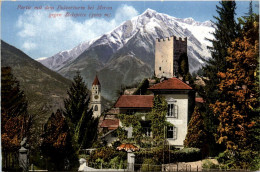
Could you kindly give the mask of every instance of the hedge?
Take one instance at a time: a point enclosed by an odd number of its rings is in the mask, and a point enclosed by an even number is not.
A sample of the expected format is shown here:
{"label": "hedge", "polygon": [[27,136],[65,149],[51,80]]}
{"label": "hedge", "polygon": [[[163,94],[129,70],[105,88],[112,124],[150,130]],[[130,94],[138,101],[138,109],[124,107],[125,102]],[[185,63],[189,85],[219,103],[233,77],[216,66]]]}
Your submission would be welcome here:
{"label": "hedge", "polygon": [[168,149],[163,151],[163,148],[154,148],[156,149],[148,150],[143,150],[135,153],[136,157],[136,161],[139,163],[143,163],[145,158],[149,158],[148,157],[153,159],[161,164],[169,163],[182,162],[188,162],[197,161],[202,159],[202,157],[200,149],[196,148],[186,148],[179,150],[171,150],[169,151]]}

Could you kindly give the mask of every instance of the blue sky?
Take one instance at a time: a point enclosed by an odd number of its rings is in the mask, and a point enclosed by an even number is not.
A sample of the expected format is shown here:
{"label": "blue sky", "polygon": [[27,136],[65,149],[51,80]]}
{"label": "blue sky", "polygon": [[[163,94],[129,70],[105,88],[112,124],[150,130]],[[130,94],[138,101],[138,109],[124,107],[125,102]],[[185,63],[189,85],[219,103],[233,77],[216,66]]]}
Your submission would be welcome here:
{"label": "blue sky", "polygon": [[[112,2],[106,1],[55,1],[2,1],[1,8],[1,38],[8,43],[20,49],[33,58],[48,57],[54,55],[60,51],[70,49],[76,46],[80,43],[84,41],[90,40],[112,30],[126,20],[143,13],[148,8],[155,10],[158,12],[163,13],[179,18],[185,18],[192,17],[194,20],[199,21],[214,20],[212,16],[217,15],[216,10],[217,1],[154,1],[150,2],[146,1],[116,1]],[[249,1],[237,1],[237,17],[244,15],[248,11]],[[63,6],[71,7],[69,6],[85,7],[85,9],[71,10],[64,10],[56,9],[60,6],[65,7]],[[79,13],[87,16],[75,17],[63,17],[67,12],[71,13]],[[254,12],[258,12],[259,8],[259,1],[253,1]],[[106,7],[112,7],[112,9],[104,10],[96,10],[99,5]],[[101,17],[89,17],[93,14],[101,14]],[[62,14],[62,17],[52,18],[56,14]],[[55,8],[53,10],[45,9],[46,6]],[[34,9],[34,7],[39,7],[42,6],[42,9]],[[91,10],[87,9],[88,6],[95,8]],[[22,9],[25,7],[31,7],[31,9]],[[107,14],[106,18],[103,14]]]}

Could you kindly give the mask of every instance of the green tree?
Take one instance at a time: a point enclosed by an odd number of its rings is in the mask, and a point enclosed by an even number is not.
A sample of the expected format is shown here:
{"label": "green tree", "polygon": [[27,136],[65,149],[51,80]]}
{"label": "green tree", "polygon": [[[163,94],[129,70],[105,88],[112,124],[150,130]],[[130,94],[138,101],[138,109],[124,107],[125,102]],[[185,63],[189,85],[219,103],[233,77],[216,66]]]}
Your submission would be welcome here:
{"label": "green tree", "polygon": [[192,87],[194,85],[194,81],[191,74],[190,74],[189,70],[189,66],[188,57],[186,53],[185,53],[181,54],[181,55],[178,61],[178,72],[180,76],[182,76],[184,81],[189,81],[189,83]]}
{"label": "green tree", "polygon": [[[231,42],[235,40],[235,38],[237,38],[239,34],[239,26],[236,22],[235,20],[235,16],[236,2],[234,1],[220,1],[220,6],[216,6],[217,10],[216,10],[219,16],[214,16],[216,22],[212,22],[214,23],[215,30],[213,34],[214,38],[213,40],[207,39],[212,43],[212,47],[208,47],[211,52],[211,56],[213,57],[206,61],[208,63],[203,67],[206,77],[213,81],[208,81],[214,83],[207,86],[212,86],[216,83],[220,83],[217,81],[212,79],[216,78],[218,72],[222,72],[227,70],[227,64],[225,58],[226,58],[228,54],[227,49],[231,46]],[[210,89],[214,91],[218,89],[216,86]],[[211,99],[212,103],[213,102],[217,99]]]}
{"label": "green tree", "polygon": [[179,70],[178,73],[185,78],[185,77],[189,72],[189,68],[188,57],[186,53],[182,53],[180,57],[178,63],[179,68],[177,69]]}
{"label": "green tree", "polygon": [[225,72],[227,68],[227,64],[225,59],[228,54],[227,49],[231,46],[231,42],[235,40],[238,36],[238,25],[235,21],[235,13],[236,5],[235,1],[221,1],[220,6],[216,6],[218,15],[213,17],[217,20],[214,23],[215,30],[213,34],[214,38],[215,39],[209,40],[212,44],[212,47],[208,47],[211,52],[211,58],[208,60],[206,60],[206,65],[203,67],[204,75],[207,79],[205,81],[206,85],[205,87],[206,97],[204,98],[206,102],[213,103],[220,98],[219,97],[217,85],[219,84],[219,80],[217,76],[217,72]]}
{"label": "green tree", "polygon": [[206,140],[206,135],[204,123],[204,120],[200,110],[198,107],[195,107],[194,111],[188,125],[188,132],[184,141],[184,146],[186,147],[203,148],[204,144]]}
{"label": "green tree", "polygon": [[85,83],[84,82],[82,77],[81,77],[79,72],[78,71],[76,75],[73,79],[73,82],[71,86],[67,92],[69,97],[68,98],[64,100],[65,109],[64,110],[64,114],[69,123],[71,135],[73,136],[73,141],[75,142],[75,146],[79,148],[77,149],[83,148],[90,147],[95,139],[96,139],[97,133],[98,118],[95,119],[92,115],[93,115],[92,109],[93,108],[89,109],[90,105],[90,94]]}
{"label": "green tree", "polygon": [[136,90],[133,94],[134,95],[143,95],[147,94],[147,90],[149,87],[149,82],[147,78],[145,78],[138,86]]}
{"label": "green tree", "polygon": [[[215,20],[214,24],[215,30],[213,34],[214,38],[212,40],[208,40],[212,43],[212,47],[208,47],[211,52],[211,59],[205,60],[206,64],[203,68],[205,86],[202,94],[201,94],[206,102],[205,106],[206,108],[206,114],[208,114],[207,118],[205,118],[205,122],[207,127],[208,132],[212,135],[215,133],[218,125],[218,121],[212,112],[209,105],[212,103],[214,104],[217,100],[221,99],[225,99],[225,95],[218,94],[218,88],[217,86],[220,82],[217,76],[217,72],[225,72],[228,66],[225,58],[226,58],[228,54],[227,50],[231,45],[232,41],[239,36],[239,25],[235,22],[235,17],[236,1],[221,1],[217,7],[216,5],[218,16],[214,16]],[[211,150],[217,150],[216,146],[221,149],[221,145],[215,145],[215,138],[211,136],[210,140],[212,146]]]}
{"label": "green tree", "polygon": [[56,110],[58,111],[54,114],[53,112],[52,114],[48,120],[44,127],[44,132],[41,137],[42,137],[41,148],[43,154],[46,160],[47,159],[48,160],[46,165],[49,171],[50,170],[67,170],[72,169],[73,166],[78,168],[78,161],[74,149],[72,145],[72,139],[70,134],[68,125],[65,118],[60,110]]}

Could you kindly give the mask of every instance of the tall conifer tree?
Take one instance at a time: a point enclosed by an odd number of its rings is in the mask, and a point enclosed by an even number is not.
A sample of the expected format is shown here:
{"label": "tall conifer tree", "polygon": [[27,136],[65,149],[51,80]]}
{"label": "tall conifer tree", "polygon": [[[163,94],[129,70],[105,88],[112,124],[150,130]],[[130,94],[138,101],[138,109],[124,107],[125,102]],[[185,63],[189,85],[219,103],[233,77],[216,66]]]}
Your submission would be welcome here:
{"label": "tall conifer tree", "polygon": [[[206,60],[206,64],[203,68],[204,78],[205,84],[204,91],[202,95],[206,102],[206,110],[207,118],[205,119],[207,130],[212,137],[215,133],[218,125],[218,121],[212,112],[209,106],[210,104],[215,102],[220,99],[225,99],[224,95],[220,95],[218,92],[218,87],[217,87],[220,82],[217,76],[217,72],[225,72],[228,66],[226,62],[226,58],[228,54],[228,49],[231,45],[231,42],[235,40],[235,39],[239,34],[239,26],[235,20],[235,14],[236,5],[235,1],[222,1],[216,6],[217,10],[218,16],[214,16],[215,20],[214,24],[215,30],[213,34],[214,38],[211,40],[207,39],[212,43],[212,47],[208,47],[211,52],[212,59]],[[213,137],[210,139],[212,143],[209,145],[213,146],[210,150],[218,151],[214,145],[215,141],[214,137]]]}
{"label": "tall conifer tree", "polygon": [[92,143],[95,138],[97,133],[97,129],[98,119],[96,119],[92,116],[93,114],[92,109],[93,108],[89,109],[90,105],[90,97],[89,92],[85,83],[84,82],[82,77],[81,77],[79,72],[78,71],[76,75],[73,79],[73,82],[71,86],[67,92],[69,96],[68,98],[64,100],[65,107],[64,112],[64,114],[66,117],[70,126],[71,131],[71,135],[72,135],[76,145],[79,148],[85,148],[91,146]]}
{"label": "tall conifer tree", "polygon": [[10,67],[2,67],[1,70],[1,128],[2,144],[3,150],[12,151],[19,148],[21,140],[25,137],[29,137],[29,130],[31,126],[31,117],[27,111],[27,101],[23,91],[20,88],[19,82],[16,79],[12,74]]}
{"label": "tall conifer tree", "polygon": [[217,86],[219,84],[219,80],[217,77],[217,72],[225,72],[227,68],[226,58],[228,55],[228,49],[231,45],[231,42],[235,40],[238,36],[239,31],[238,26],[235,20],[235,14],[236,5],[235,1],[221,1],[220,6],[216,6],[218,15],[213,17],[217,20],[214,22],[215,32],[213,33],[214,39],[208,41],[212,42],[212,47],[208,47],[211,52],[212,59],[206,60],[206,64],[203,68],[204,72],[204,76],[208,79],[205,80],[206,84],[205,88],[206,98],[206,102],[213,103],[220,98],[217,92],[218,89]]}

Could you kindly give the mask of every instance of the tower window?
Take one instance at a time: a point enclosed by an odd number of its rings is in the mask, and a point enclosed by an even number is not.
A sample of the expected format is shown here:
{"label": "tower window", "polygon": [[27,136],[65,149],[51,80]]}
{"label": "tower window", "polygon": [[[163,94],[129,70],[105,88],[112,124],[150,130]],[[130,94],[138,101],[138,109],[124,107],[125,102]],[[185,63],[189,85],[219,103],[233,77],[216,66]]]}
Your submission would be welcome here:
{"label": "tower window", "polygon": [[161,67],[159,67],[160,72],[161,71]]}
{"label": "tower window", "polygon": [[95,104],[94,111],[98,111],[98,106],[96,105]]}

